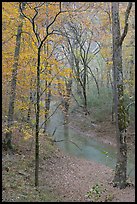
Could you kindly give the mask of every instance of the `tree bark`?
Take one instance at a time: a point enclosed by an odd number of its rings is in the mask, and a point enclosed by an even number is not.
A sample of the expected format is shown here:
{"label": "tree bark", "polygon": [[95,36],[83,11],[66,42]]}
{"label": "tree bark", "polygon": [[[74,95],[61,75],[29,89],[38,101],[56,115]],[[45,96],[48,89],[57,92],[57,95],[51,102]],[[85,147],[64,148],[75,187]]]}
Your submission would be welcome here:
{"label": "tree bark", "polygon": [[31,89],[32,85],[32,79],[31,77],[30,86],[29,99],[29,104],[27,117],[27,121],[30,125],[31,123],[31,119],[30,121],[31,117],[31,107],[33,102],[32,91],[32,87]]}
{"label": "tree bark", "polygon": [[[48,84],[46,80],[45,82],[45,90],[46,88],[45,95],[45,121],[47,121],[49,113],[50,108],[51,96],[51,89],[50,91],[51,84]],[[45,122],[44,125],[44,129],[43,133],[45,133],[47,129],[47,122]]]}
{"label": "tree bark", "polygon": [[125,39],[121,37],[120,31],[119,12],[119,2],[112,2],[112,28],[113,48],[113,58],[114,88],[114,93],[115,107],[116,127],[116,134],[118,151],[117,154],[117,161],[116,165],[114,181],[114,185],[121,188],[125,188],[127,184],[127,152],[126,133],[126,129],[128,124],[127,121],[127,114],[124,105],[123,81],[122,57],[122,43],[121,39]]}
{"label": "tree bark", "polygon": [[83,92],[84,100],[84,104],[85,112],[87,112],[87,93],[86,89],[87,81],[87,68],[84,63],[84,71],[83,75],[84,73],[83,80]]}
{"label": "tree bark", "polygon": [[[14,57],[14,61],[12,73],[11,87],[11,91],[9,103],[8,118],[8,125],[7,123],[8,128],[8,132],[6,133],[5,142],[5,143],[7,150],[11,150],[13,149],[12,144],[12,132],[11,128],[12,130],[13,121],[14,111],[14,107],[16,95],[16,83],[17,79],[18,65],[20,50],[21,40],[21,36],[23,24],[23,16],[20,14],[21,23],[19,25],[17,31],[16,41]],[[22,9],[25,9],[25,4],[27,3],[23,2],[22,5]]]}
{"label": "tree bark", "polygon": [[[51,88],[50,90],[51,86],[51,82],[48,83],[46,79],[45,81],[45,121],[47,121],[48,117],[49,113],[48,115],[50,109],[51,93]],[[44,53],[45,53],[47,57],[45,65],[45,68],[49,67],[48,66],[48,63],[47,58],[48,60],[49,51],[48,40],[44,46]],[[49,15],[48,6],[48,2],[46,2],[46,27],[48,26],[49,22]],[[43,133],[45,133],[47,128],[47,122],[45,122],[44,125],[44,129]],[[51,74],[51,70],[47,70],[46,68],[46,74],[47,73]]]}
{"label": "tree bark", "polygon": [[38,57],[37,72],[37,101],[36,105],[37,103],[36,118],[36,135],[35,133],[36,138],[34,139],[36,139],[35,146],[35,186],[38,186],[39,185],[38,180],[39,182],[38,178],[39,162],[39,122],[40,106],[40,57],[41,47],[39,47],[38,50]]}

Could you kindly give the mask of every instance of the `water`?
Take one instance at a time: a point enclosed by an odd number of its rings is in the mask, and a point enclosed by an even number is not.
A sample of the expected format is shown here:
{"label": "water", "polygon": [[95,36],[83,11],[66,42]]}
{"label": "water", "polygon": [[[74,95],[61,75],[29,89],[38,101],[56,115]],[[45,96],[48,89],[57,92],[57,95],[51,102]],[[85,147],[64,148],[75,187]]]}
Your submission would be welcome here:
{"label": "water", "polygon": [[[74,155],[78,157],[84,158],[88,160],[92,160],[110,167],[110,168],[115,169],[116,159],[116,148],[108,144],[105,144],[94,139],[95,138],[85,137],[82,133],[78,133],[74,130],[68,127],[63,125],[63,115],[62,113],[59,109],[52,117],[48,125],[48,127],[47,131],[51,134],[53,133],[56,128],[56,130],[54,136],[53,136],[57,141],[62,140],[64,141],[59,142],[55,143],[64,151],[72,155]],[[135,167],[134,154],[128,156],[128,175],[130,171],[130,177],[134,179],[135,177]],[[56,106],[54,105],[53,105],[52,107],[53,111]]]}

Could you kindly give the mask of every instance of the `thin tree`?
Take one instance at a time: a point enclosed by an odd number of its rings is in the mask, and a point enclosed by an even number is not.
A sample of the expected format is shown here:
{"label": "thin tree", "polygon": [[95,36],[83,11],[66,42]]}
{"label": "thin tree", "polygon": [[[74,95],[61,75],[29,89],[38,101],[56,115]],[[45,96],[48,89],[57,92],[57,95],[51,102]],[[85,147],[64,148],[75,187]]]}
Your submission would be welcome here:
{"label": "thin tree", "polygon": [[122,36],[120,30],[119,8],[119,2],[112,2],[112,29],[113,49],[113,63],[114,83],[114,91],[115,111],[116,123],[116,127],[117,149],[117,160],[114,179],[114,186],[120,187],[121,188],[125,188],[127,184],[127,144],[126,140],[127,134],[126,136],[126,131],[128,124],[128,115],[126,109],[124,105],[124,101],[123,82],[123,78],[122,57],[122,45],[123,41],[127,34],[128,30],[128,20],[131,8],[132,8],[132,4],[133,3],[129,2],[125,13],[125,24]]}
{"label": "thin tree", "polygon": [[[21,38],[23,23],[23,17],[21,13],[20,14],[19,19],[20,17],[21,22],[18,26],[16,38],[16,42],[14,56],[14,62],[12,72],[11,86],[11,90],[9,102],[8,119],[8,125],[7,123],[8,131],[6,134],[5,141],[5,145],[7,150],[13,150],[12,141],[12,129],[14,113],[14,107],[16,95],[16,85],[18,70],[18,64],[20,52]],[[24,11],[26,2],[23,2],[22,5],[22,11],[23,9]]]}
{"label": "thin tree", "polygon": [[[63,26],[63,31],[61,31],[62,35],[66,37],[67,44],[66,46],[62,45],[63,51],[65,56],[67,60],[70,65],[72,64],[70,58],[69,60],[69,56],[73,55],[73,64],[72,68],[76,76],[77,92],[82,96],[84,104],[83,108],[84,106],[85,113],[88,113],[87,106],[87,84],[89,75],[91,75],[93,78],[97,87],[98,93],[99,95],[99,88],[97,80],[89,64],[96,54],[100,51],[99,46],[96,50],[95,48],[96,51],[91,50],[92,38],[92,32],[88,31],[85,32],[82,28],[81,30],[81,25],[78,26],[77,24],[71,21],[66,24],[66,28],[64,27]],[[93,56],[91,58],[91,52]]]}
{"label": "thin tree", "polygon": [[[50,109],[51,95],[51,82],[48,82],[45,78],[45,91],[46,89],[45,94],[45,113],[44,117],[45,115],[45,120],[43,133],[45,133],[47,129],[47,122],[46,122],[48,118],[48,114]],[[47,41],[44,45],[44,52],[46,55],[45,70],[45,72],[46,70],[45,75],[48,73],[51,74],[51,70],[48,70],[47,68],[49,64],[48,62],[49,52],[49,46],[48,42],[49,44],[48,39]],[[46,24],[45,26],[47,27],[49,23],[49,15],[48,6],[48,2],[46,2]]]}
{"label": "thin tree", "polygon": [[53,30],[49,32],[49,28],[54,24],[57,18],[63,11],[62,12],[61,2],[58,3],[59,7],[59,11],[57,13],[54,17],[52,21],[46,26],[46,33],[42,40],[41,37],[40,39],[38,28],[37,30],[37,25],[35,21],[37,16],[38,16],[39,12],[39,7],[40,7],[46,3],[44,2],[40,2],[39,4],[34,7],[35,14],[34,15],[32,19],[23,12],[22,3],[20,3],[20,9],[23,16],[28,20],[29,20],[32,26],[32,28],[37,40],[37,86],[36,84],[37,90],[36,108],[36,123],[35,140],[35,185],[36,187],[39,186],[39,128],[40,130],[39,125],[40,107],[40,74],[41,58],[41,54],[42,48],[49,35],[54,34],[54,30]]}

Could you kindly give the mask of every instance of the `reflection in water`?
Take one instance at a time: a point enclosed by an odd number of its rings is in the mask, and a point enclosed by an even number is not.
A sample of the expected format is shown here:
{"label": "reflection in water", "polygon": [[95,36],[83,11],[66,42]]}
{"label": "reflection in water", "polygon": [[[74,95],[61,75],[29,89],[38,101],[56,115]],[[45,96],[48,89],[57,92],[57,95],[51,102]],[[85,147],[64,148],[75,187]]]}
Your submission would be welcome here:
{"label": "reflection in water", "polygon": [[[94,160],[98,162],[106,165],[114,169],[115,169],[116,159],[116,148],[111,146],[107,144],[102,143],[92,138],[84,137],[82,133],[78,133],[76,132],[72,129],[70,129],[68,125],[63,125],[64,118],[62,113],[59,109],[52,117],[50,122],[48,126],[48,132],[52,134],[55,128],[57,127],[57,129],[54,136],[56,140],[63,140],[63,142],[58,142],[57,145],[66,152],[72,155],[73,155],[84,158],[88,160]],[[134,154],[128,158],[128,175],[131,170],[132,170],[131,174],[129,175],[134,178],[135,178],[135,165]],[[107,156],[104,152],[108,152],[108,158]],[[54,109],[56,107],[53,107],[53,111]]]}
{"label": "reflection in water", "polygon": [[69,148],[69,129],[67,124],[65,125],[64,126],[64,142],[66,151],[70,152],[68,151],[70,151]]}

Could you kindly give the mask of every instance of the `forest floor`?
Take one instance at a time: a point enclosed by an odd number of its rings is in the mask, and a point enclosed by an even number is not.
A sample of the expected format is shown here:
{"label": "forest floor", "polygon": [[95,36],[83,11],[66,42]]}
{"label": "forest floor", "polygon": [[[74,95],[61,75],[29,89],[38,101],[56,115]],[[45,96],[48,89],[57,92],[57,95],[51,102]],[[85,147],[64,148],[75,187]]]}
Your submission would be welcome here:
{"label": "forest floor", "polygon": [[[69,155],[58,149],[56,145],[54,145],[49,137],[42,134],[40,136],[40,158],[39,181],[39,187],[37,190],[34,186],[34,170],[35,164],[34,155],[34,142],[32,138],[28,141],[23,140],[23,139],[18,142],[18,146],[16,151],[12,156],[3,151],[2,162],[2,177],[3,182],[2,189],[2,196],[3,202],[42,202],[65,202],[69,201],[86,202],[90,201],[93,202],[135,202],[135,188],[134,183],[132,183],[124,189],[119,189],[113,186],[112,182],[114,175],[114,171],[105,165],[99,164],[94,161],[89,161],[72,156]],[[101,140],[112,145],[116,145],[116,142],[113,136],[115,133],[114,125],[108,121],[100,123],[91,122],[90,117],[88,116],[84,116],[80,113],[74,116],[76,117],[71,116],[69,126],[79,132],[83,131],[85,136],[96,137]],[[133,141],[129,140],[129,147],[134,146],[134,138]],[[96,192],[90,192],[90,188],[95,188]],[[19,137],[20,132],[16,132]],[[84,119],[84,128],[82,125]],[[133,134],[130,130],[129,132]]]}

